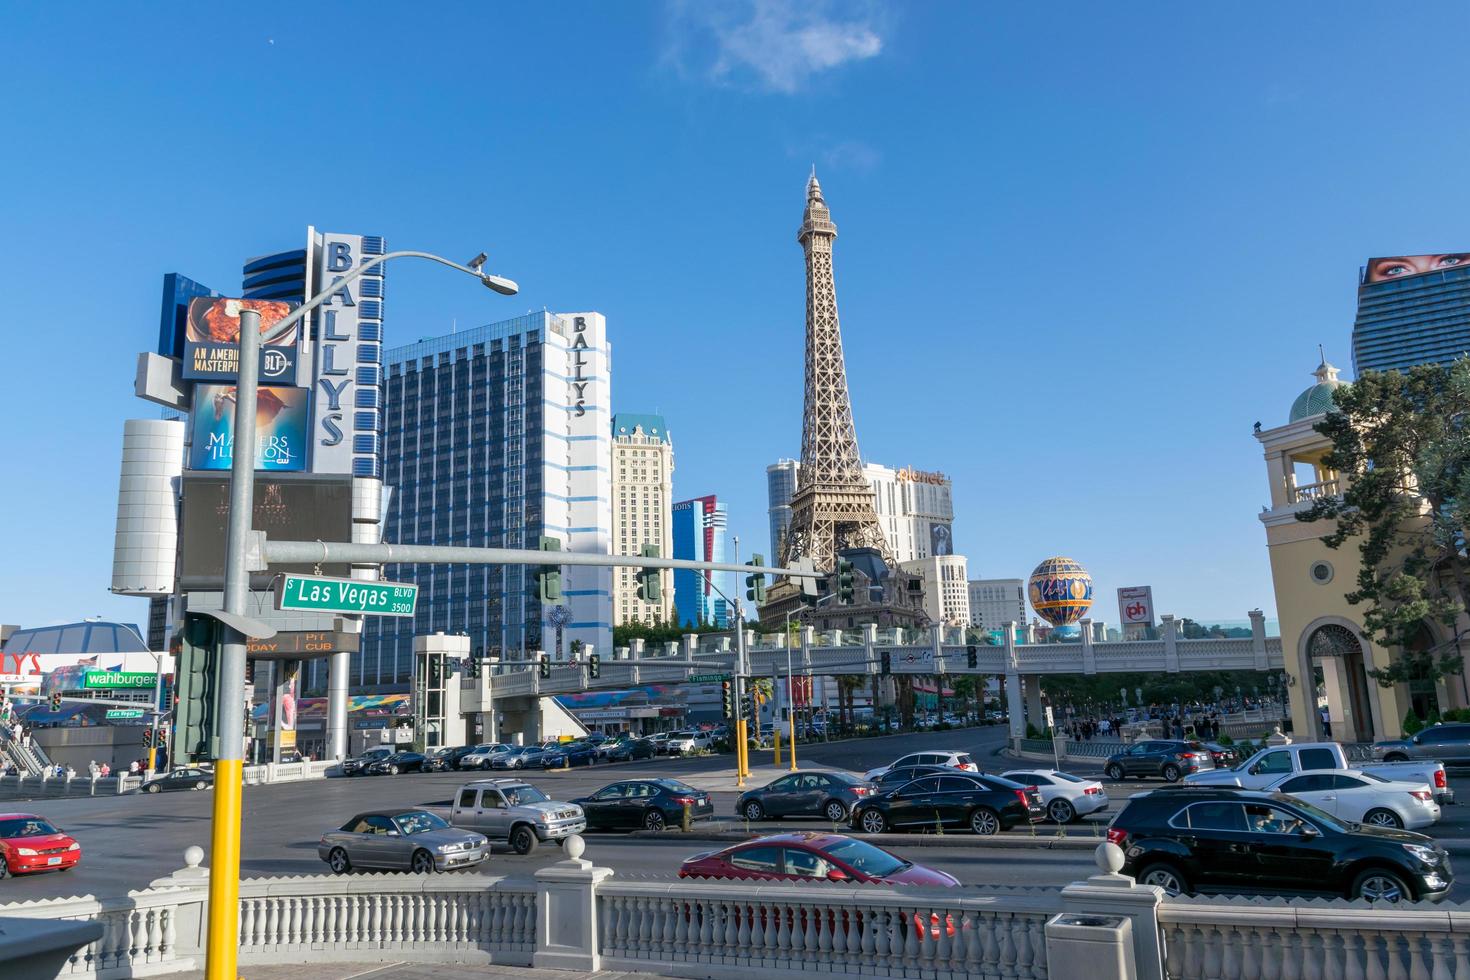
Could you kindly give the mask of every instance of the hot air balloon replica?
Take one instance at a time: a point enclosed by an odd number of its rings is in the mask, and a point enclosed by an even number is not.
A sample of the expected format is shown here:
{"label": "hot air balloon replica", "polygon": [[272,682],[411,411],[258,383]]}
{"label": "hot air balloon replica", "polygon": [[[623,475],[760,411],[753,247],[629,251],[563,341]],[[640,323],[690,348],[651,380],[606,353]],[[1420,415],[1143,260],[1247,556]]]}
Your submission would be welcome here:
{"label": "hot air balloon replica", "polygon": [[1077,636],[1080,632],[1076,624],[1087,612],[1092,604],[1093,584],[1090,574],[1076,561],[1067,557],[1057,556],[1047,559],[1038,565],[1029,578],[1028,589],[1030,602],[1037,615],[1053,625],[1056,638]]}

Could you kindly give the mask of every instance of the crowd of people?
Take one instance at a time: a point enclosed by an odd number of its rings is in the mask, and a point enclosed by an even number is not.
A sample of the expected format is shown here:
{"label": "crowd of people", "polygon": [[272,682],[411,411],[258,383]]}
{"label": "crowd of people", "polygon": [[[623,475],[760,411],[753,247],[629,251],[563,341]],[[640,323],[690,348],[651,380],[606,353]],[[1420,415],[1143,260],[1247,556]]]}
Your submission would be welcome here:
{"label": "crowd of people", "polygon": [[1089,741],[1095,738],[1125,740],[1130,737],[1129,726],[1134,732],[1147,731],[1147,726],[1154,722],[1162,726],[1162,737],[1182,740],[1190,738],[1209,740],[1218,739],[1222,729],[1219,712],[1211,710],[1192,711],[1178,706],[1138,715],[1136,721],[1115,715],[1073,717],[1060,726],[1060,731],[1072,740]]}

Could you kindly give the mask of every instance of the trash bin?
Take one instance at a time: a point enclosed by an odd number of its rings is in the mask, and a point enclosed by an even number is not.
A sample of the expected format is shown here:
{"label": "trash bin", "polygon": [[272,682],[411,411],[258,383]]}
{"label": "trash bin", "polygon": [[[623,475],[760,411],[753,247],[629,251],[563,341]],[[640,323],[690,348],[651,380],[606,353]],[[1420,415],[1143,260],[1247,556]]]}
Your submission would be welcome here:
{"label": "trash bin", "polygon": [[1059,978],[1085,977],[1089,980],[1134,980],[1135,968],[1130,921],[1127,917],[1069,913],[1060,913],[1050,918],[1045,927],[1048,975]]}

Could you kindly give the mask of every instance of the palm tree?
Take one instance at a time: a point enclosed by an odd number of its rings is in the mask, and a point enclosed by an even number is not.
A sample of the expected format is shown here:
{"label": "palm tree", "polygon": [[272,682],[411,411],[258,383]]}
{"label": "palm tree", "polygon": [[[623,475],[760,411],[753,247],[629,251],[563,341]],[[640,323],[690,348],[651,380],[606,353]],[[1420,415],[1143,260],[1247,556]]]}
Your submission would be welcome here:
{"label": "palm tree", "polygon": [[[753,702],[757,706],[773,698],[773,683],[771,678],[752,678],[749,683]],[[758,707],[753,711],[754,731],[755,737],[759,742],[760,736],[760,713]]]}

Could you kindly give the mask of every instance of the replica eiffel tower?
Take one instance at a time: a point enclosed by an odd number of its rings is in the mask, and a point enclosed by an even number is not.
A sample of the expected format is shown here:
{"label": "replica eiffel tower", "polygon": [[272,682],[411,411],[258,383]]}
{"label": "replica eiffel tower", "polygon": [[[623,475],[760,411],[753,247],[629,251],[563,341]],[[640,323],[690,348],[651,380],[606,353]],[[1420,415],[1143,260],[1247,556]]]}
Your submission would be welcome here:
{"label": "replica eiffel tower", "polygon": [[783,542],[781,564],[788,567],[798,558],[810,559],[818,572],[833,570],[839,551],[867,547],[878,550],[886,563],[892,564],[892,555],[875,510],[872,487],[864,475],[853,422],[836,301],[833,267],[833,245],[837,232],[814,171],[808,182],[804,219],[797,236],[806,256],[806,321],[805,386],[802,445],[797,488],[791,502],[791,521]]}

